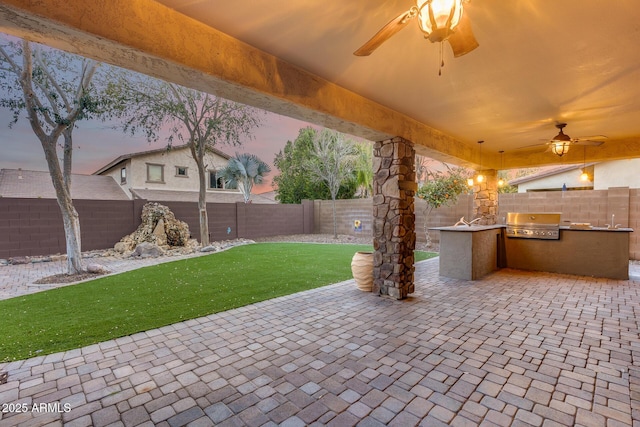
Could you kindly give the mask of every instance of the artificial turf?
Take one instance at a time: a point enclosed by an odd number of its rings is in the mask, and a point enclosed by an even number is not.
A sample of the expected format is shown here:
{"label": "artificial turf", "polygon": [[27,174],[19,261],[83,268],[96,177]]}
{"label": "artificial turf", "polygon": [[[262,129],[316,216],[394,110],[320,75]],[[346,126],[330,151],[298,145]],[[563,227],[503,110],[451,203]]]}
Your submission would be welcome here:
{"label": "artificial turf", "polygon": [[[263,243],[236,247],[223,252],[155,265],[74,285],[0,301],[0,362],[23,359],[68,350],[202,316],[346,280],[351,278],[350,261],[356,251],[373,250],[370,246],[354,245],[287,243]],[[415,256],[416,262],[438,254],[416,251]]]}

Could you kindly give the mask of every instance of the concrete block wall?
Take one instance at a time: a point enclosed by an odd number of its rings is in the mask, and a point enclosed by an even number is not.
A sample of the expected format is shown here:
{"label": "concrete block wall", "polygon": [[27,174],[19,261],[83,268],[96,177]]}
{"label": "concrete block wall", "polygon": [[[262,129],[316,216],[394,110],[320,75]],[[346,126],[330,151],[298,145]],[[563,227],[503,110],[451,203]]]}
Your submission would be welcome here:
{"label": "concrete block wall", "polygon": [[[57,202],[52,199],[26,199],[0,198],[0,258],[4,259],[19,256],[36,256],[66,253],[66,245],[61,215]],[[226,204],[209,203],[207,207],[208,212],[210,239],[216,241],[240,238],[253,238],[285,234],[301,234],[313,232],[313,203],[307,201],[301,205],[269,205],[236,203]],[[110,248],[124,236],[133,232],[141,222],[141,212],[146,200],[121,201],[77,200],[73,202],[80,217],[82,251]],[[199,239],[200,230],[197,203],[183,202],[159,202],[171,208],[177,218],[188,223],[192,238]]]}
{"label": "concrete block wall", "polygon": [[[571,222],[589,222],[597,227],[610,223],[613,212],[617,223],[637,230],[630,234],[630,259],[640,260],[640,189],[594,190],[559,192],[536,192],[499,195],[498,223],[503,223],[507,212],[561,212],[566,225]],[[210,236],[212,241],[243,237],[248,238],[284,234],[333,233],[331,201],[303,201],[303,205],[276,205],[240,204],[240,215],[237,204],[208,204]],[[0,258],[66,253],[65,240],[59,208],[55,199],[20,199],[0,198]],[[102,249],[110,247],[138,226],[144,200],[124,201],[97,201],[79,200],[74,203],[80,216],[83,250]],[[338,217],[338,234],[372,237],[372,199],[336,200]],[[473,201],[469,195],[463,195],[456,205],[434,210],[429,219],[429,227],[451,226],[462,217],[471,218]],[[178,218],[188,223],[193,237],[199,237],[199,227],[197,203],[166,203]],[[424,201],[417,199],[415,205],[417,242],[425,242]],[[362,231],[354,231],[354,220],[362,221]],[[439,241],[439,233],[431,231],[431,237],[435,244]],[[238,214],[242,219],[242,224],[237,223]]]}
{"label": "concrete block wall", "polygon": [[[350,199],[348,200],[336,200],[337,233],[347,235],[362,236],[373,237],[373,211],[372,199]],[[333,209],[331,200],[315,200],[313,209],[314,215],[314,233],[321,234],[333,234]],[[361,221],[363,230],[359,231],[354,230],[354,223],[357,220]]]}
{"label": "concrete block wall", "polygon": [[305,214],[305,205],[301,204],[251,204],[237,203],[236,208],[237,227],[239,237],[248,237],[253,238],[277,235],[298,234],[304,234]]}
{"label": "concrete block wall", "polygon": [[[353,199],[349,200],[336,200],[337,233],[347,235],[372,237],[373,228],[372,209],[372,199]],[[464,216],[467,220],[471,218],[473,209],[473,198],[470,194],[459,197],[458,204],[433,210],[429,216],[427,227],[451,226]],[[332,200],[314,200],[314,232],[320,234],[333,234]],[[415,205],[416,240],[421,243],[426,242],[425,225],[425,213],[426,203],[421,199],[416,198]],[[354,220],[360,220],[362,224],[362,231],[355,231],[354,226]],[[430,231],[431,239],[436,242],[440,239],[437,231]]]}
{"label": "concrete block wall", "polygon": [[[0,198],[0,236],[0,259],[18,256],[43,255],[66,253],[66,244],[59,206],[54,199],[18,199]],[[83,250],[101,249],[113,246],[123,236],[133,231],[137,225],[133,218],[137,204],[131,201],[109,201],[77,200],[74,204],[80,218],[80,225]],[[141,204],[140,211],[137,216],[140,223]]]}
{"label": "concrete block wall", "polygon": [[503,223],[507,212],[561,212],[562,225],[568,225],[573,222],[583,222],[590,223],[594,226],[603,226],[609,222],[607,218],[608,208],[608,190],[586,190],[582,191],[567,191],[537,192],[506,194],[499,194],[499,223]]}
{"label": "concrete block wall", "polygon": [[[498,223],[504,224],[507,212],[561,212],[562,225],[568,225],[572,222],[586,222],[603,227],[611,222],[611,214],[615,213],[616,223],[637,230],[630,234],[630,259],[640,260],[640,189],[612,188],[607,190],[536,192],[508,194],[499,194]],[[338,221],[338,233],[357,236],[372,236],[372,218],[370,214],[372,203],[369,198],[356,200],[336,200],[336,208]],[[437,227],[454,225],[463,215],[466,219],[472,218],[473,206],[472,195],[462,195],[454,206],[444,207],[434,210],[429,217],[428,227]],[[315,233],[333,234],[332,226],[331,201],[314,201],[314,208]],[[425,202],[417,198],[415,206],[417,242],[422,243],[426,242],[425,227]],[[362,232],[353,231],[353,219],[360,219],[363,223]],[[431,230],[429,235],[434,243],[439,243],[439,232]]]}

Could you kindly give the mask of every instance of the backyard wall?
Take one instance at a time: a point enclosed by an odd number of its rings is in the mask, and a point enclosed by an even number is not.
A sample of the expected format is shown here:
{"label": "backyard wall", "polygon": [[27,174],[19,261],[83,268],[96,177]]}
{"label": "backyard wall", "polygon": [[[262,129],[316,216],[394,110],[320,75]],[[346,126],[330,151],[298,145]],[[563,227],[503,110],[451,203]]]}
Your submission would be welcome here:
{"label": "backyard wall", "polygon": [[[350,200],[336,200],[336,225],[337,233],[358,236],[373,236],[372,199],[352,199]],[[443,207],[432,211],[429,216],[428,227],[436,227],[452,225],[462,217],[468,219],[472,216],[473,200],[472,195],[462,195],[457,204],[449,207]],[[314,211],[315,233],[324,234],[333,234],[333,212],[331,200],[314,200]],[[422,243],[426,242],[425,225],[426,203],[421,199],[416,199],[415,205],[417,242]],[[431,230],[430,234],[432,238],[438,240],[438,233]],[[355,229],[355,220],[361,222],[361,230]]]}
{"label": "backyard wall", "polygon": [[[66,253],[65,239],[60,211],[56,201],[51,199],[26,199],[0,198],[0,259],[21,256],[33,256]],[[210,240],[215,241],[239,238],[253,238],[286,234],[307,234],[313,232],[313,202],[305,201],[299,205],[272,205],[236,203],[232,204],[220,204],[210,203],[207,207],[209,222]],[[117,201],[75,200],[74,204],[80,217],[82,244],[82,251],[110,248],[124,236],[134,231],[141,222],[141,212],[146,200]],[[199,238],[199,225],[197,203],[187,202],[161,202],[172,210],[178,219],[188,223],[192,237]]]}
{"label": "backyard wall", "polygon": [[[623,227],[630,227],[637,231],[630,234],[630,244],[629,253],[631,259],[640,260],[640,189],[631,189],[623,187],[600,190],[535,192],[499,195],[499,204],[498,223],[505,224],[506,212],[561,212],[562,225],[568,225],[572,222],[588,222],[595,226],[604,226],[611,223],[611,216],[615,214],[615,223]],[[372,236],[371,198],[356,200],[336,200],[337,233],[358,236]],[[428,227],[452,226],[462,217],[468,220],[472,218],[472,195],[462,195],[455,206],[440,208],[432,211],[428,220]],[[333,233],[332,201],[314,201],[315,233]],[[425,201],[418,199],[415,206],[417,240],[421,243],[426,242],[425,225]],[[431,230],[429,235],[435,244],[439,244],[439,232]],[[354,229],[354,220],[361,220],[362,227],[360,231]]]}
{"label": "backyard wall", "polygon": [[[640,260],[640,189],[613,188],[605,190],[535,192],[516,194],[500,194],[498,222],[503,223],[507,212],[561,212],[564,226],[574,222],[588,222],[595,226],[604,226],[611,222],[611,214],[615,215],[615,223],[638,230],[630,234],[630,259]],[[254,238],[286,234],[333,234],[332,201],[303,201],[301,205],[225,204],[208,203],[210,237],[212,241],[240,238]],[[56,201],[48,199],[22,199],[0,198],[0,258],[35,255],[45,255],[66,252],[62,221]],[[103,249],[111,247],[125,235],[135,230],[140,223],[140,216],[145,200],[123,201],[76,200],[75,204],[80,216],[83,250]],[[337,234],[372,237],[372,199],[336,200]],[[456,205],[433,210],[429,218],[428,227],[451,226],[464,216],[466,220],[472,217],[472,197],[464,194]],[[197,203],[185,202],[163,202],[182,220],[188,223],[193,237],[199,236]],[[417,241],[422,243],[426,242],[425,227],[425,202],[418,199],[415,204]],[[430,235],[434,243],[439,243],[439,233],[431,230]],[[356,220],[360,221],[360,230],[353,225]]]}

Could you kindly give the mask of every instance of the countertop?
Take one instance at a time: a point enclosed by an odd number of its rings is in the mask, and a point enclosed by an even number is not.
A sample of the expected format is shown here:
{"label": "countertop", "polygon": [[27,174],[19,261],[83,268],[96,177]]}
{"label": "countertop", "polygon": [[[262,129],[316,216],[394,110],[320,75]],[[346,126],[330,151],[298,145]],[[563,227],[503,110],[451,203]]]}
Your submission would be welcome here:
{"label": "countertop", "polygon": [[506,226],[502,224],[495,224],[493,225],[473,225],[469,226],[465,225],[454,226],[440,227],[429,228],[429,230],[449,231],[460,232],[475,232],[491,230],[505,228]]}
{"label": "countertop", "polygon": [[635,231],[631,228],[613,228],[601,227],[581,228],[572,228],[569,226],[560,226],[560,230],[567,231],[595,231],[618,232],[632,232]]}

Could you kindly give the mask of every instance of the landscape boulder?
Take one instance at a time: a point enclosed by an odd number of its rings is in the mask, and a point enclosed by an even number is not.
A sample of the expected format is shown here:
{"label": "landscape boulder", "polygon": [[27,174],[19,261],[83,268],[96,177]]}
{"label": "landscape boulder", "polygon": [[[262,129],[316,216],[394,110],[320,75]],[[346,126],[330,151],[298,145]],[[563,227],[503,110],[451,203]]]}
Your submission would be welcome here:
{"label": "landscape boulder", "polygon": [[[162,248],[167,250],[173,247],[177,247],[194,246],[190,239],[190,234],[187,222],[176,219],[174,214],[167,206],[154,202],[150,202],[143,206],[140,226],[132,233],[122,238],[114,247],[115,251],[123,254],[133,251],[142,243],[148,243],[152,244],[162,251]],[[149,249],[140,249],[145,252]]]}
{"label": "landscape boulder", "polygon": [[95,263],[91,263],[86,266],[86,269],[88,273],[97,274],[108,274],[111,272],[105,266],[100,264]]}
{"label": "landscape boulder", "polygon": [[143,242],[138,244],[135,249],[131,255],[133,257],[139,257],[143,258],[156,257],[163,255],[164,251],[157,245],[153,243],[147,242]]}

